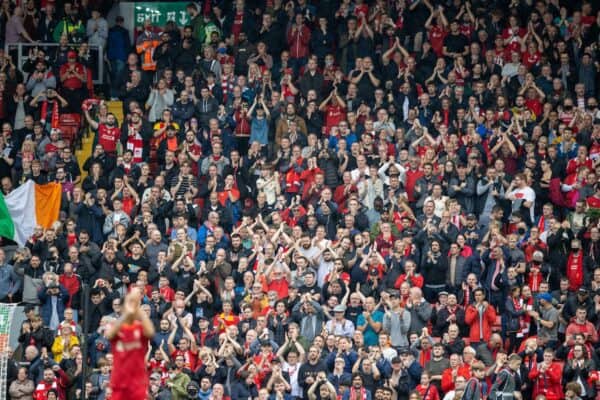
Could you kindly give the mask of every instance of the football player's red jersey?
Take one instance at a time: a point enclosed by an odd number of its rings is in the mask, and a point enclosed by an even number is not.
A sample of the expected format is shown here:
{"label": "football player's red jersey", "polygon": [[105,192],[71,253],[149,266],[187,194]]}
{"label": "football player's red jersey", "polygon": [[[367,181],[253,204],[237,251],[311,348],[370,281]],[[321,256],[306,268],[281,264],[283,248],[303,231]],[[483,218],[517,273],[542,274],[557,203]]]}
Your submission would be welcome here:
{"label": "football player's red jersey", "polygon": [[148,348],[148,340],[143,333],[142,323],[139,321],[135,321],[131,324],[123,324],[118,333],[111,342],[111,348],[114,358],[113,369],[111,375],[112,400],[142,400],[146,399],[149,384],[145,358]]}

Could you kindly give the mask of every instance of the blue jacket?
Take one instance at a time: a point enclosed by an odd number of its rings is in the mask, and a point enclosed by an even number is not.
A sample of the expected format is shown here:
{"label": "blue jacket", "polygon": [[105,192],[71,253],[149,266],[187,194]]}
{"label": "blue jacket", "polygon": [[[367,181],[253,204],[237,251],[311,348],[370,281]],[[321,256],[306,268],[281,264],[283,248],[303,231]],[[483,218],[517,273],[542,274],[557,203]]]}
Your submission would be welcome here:
{"label": "blue jacket", "polygon": [[335,358],[340,357],[344,359],[345,363],[344,372],[350,373],[352,372],[352,368],[358,359],[358,354],[355,350],[350,350],[350,351],[339,354],[337,352],[333,352],[329,353],[325,361],[327,366],[329,370],[333,370],[334,366]]}
{"label": "blue jacket", "polygon": [[75,213],[78,217],[77,222],[77,227],[80,231],[85,230],[89,232],[91,240],[96,244],[101,245],[104,239],[102,229],[104,221],[104,215],[102,209],[98,206],[94,204],[92,207],[79,203],[75,208]]}
{"label": "blue jacket", "polygon": [[[45,326],[49,326],[52,314],[52,302],[51,298],[54,296],[49,296],[47,292],[47,287],[44,286],[38,293],[38,297],[41,303],[40,312],[43,322]],[[61,285],[59,285],[59,290],[60,290],[57,301],[57,309],[59,321],[62,321],[64,318],[64,311],[67,303],[69,299],[69,294],[67,290]]]}
{"label": "blue jacket", "polygon": [[16,274],[12,265],[8,264],[3,264],[5,265],[0,265],[0,301],[3,301],[9,294],[13,295],[20,291],[22,284],[22,279]]}
{"label": "blue jacket", "polygon": [[258,391],[256,385],[249,386],[244,383],[246,382],[238,382],[232,387],[231,400],[245,400],[249,398],[253,398],[258,397]]}
{"label": "blue jacket", "polygon": [[109,29],[107,44],[107,58],[112,61],[113,60],[117,60],[126,61],[131,45],[128,31],[124,28],[119,26],[115,26]]}

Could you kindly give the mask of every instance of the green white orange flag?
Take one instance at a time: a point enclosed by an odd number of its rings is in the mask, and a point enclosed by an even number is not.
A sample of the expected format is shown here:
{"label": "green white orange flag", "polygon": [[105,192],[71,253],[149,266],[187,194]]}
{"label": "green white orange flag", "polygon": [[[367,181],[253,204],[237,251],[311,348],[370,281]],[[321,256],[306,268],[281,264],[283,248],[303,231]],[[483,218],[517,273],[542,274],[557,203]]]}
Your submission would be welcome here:
{"label": "green white orange flag", "polygon": [[41,226],[45,228],[50,228],[53,223],[58,220],[61,201],[62,189],[60,183],[51,183],[43,185],[39,185],[29,180],[22,185],[5,196],[0,192],[0,235],[14,241],[20,246],[24,246],[26,242],[33,233],[36,226]]}

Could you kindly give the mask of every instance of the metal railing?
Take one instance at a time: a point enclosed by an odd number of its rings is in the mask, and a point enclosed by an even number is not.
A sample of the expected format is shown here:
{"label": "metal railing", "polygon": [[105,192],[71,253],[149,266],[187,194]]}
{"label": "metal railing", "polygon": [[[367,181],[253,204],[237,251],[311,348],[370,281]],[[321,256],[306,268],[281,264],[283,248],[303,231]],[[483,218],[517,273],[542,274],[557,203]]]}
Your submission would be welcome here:
{"label": "metal railing", "polygon": [[[15,66],[26,75],[27,75],[22,69],[23,64],[29,59],[29,52],[31,48],[42,48],[48,55],[50,48],[59,47],[59,43],[41,42],[35,43],[5,43],[5,54],[13,55],[13,62],[15,62]],[[104,50],[102,46],[88,45],[91,54],[97,65],[92,71],[93,83],[98,85],[104,83]],[[81,44],[71,43],[67,45],[73,49],[78,48]],[[14,57],[16,51],[16,63]]]}

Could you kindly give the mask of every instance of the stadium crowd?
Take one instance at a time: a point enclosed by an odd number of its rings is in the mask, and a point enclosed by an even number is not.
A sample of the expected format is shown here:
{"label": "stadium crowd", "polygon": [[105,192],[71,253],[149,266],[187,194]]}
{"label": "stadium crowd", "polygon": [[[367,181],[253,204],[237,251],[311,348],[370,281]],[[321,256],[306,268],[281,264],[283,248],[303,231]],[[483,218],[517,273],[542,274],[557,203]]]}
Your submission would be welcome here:
{"label": "stadium crowd", "polygon": [[[23,247],[2,238],[0,253],[0,302],[24,303],[26,318],[8,364],[7,394],[11,400],[111,400],[113,389],[129,385],[147,386],[149,400],[279,400],[600,399],[600,249],[600,3],[590,0],[266,0],[205,1],[186,5],[190,25],[155,26],[149,21],[130,33],[121,16],[109,25],[104,1],[3,1],[0,7],[0,39],[6,44],[39,42],[18,66],[14,50],[0,51],[0,177],[3,196],[27,180],[62,183],[61,217],[48,229],[39,226]],[[147,353],[148,382],[132,382],[125,376],[111,376],[114,351],[123,351],[121,343],[108,340],[107,331],[122,314],[124,295],[135,286],[144,292],[143,308],[157,327]],[[68,136],[61,129],[62,116],[75,113],[94,134],[93,154],[81,166],[73,155],[82,132]],[[91,83],[99,59],[107,63],[107,84],[99,89]],[[108,112],[108,99],[122,101],[124,121]],[[106,53],[94,56],[89,47],[102,46]]]}

